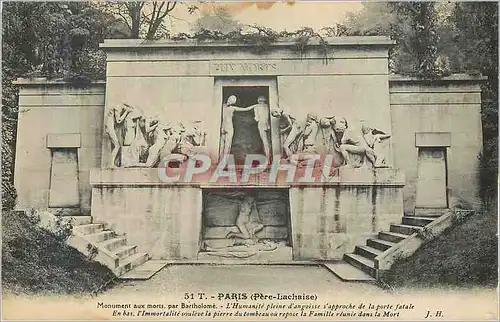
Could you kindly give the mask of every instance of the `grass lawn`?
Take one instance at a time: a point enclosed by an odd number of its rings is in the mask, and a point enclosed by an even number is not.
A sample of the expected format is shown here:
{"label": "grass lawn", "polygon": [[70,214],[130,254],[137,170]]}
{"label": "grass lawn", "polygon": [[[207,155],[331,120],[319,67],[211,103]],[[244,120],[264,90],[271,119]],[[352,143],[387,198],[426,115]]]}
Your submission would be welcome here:
{"label": "grass lawn", "polygon": [[495,211],[474,214],[464,222],[451,227],[438,237],[421,247],[413,256],[395,263],[389,272],[384,278],[384,282],[393,287],[437,287],[441,286],[458,287],[473,287],[477,286],[496,287],[498,282],[498,256],[497,215]]}
{"label": "grass lawn", "polygon": [[114,282],[114,276],[108,268],[96,262],[89,261],[86,257],[76,250],[66,245],[64,241],[47,231],[37,226],[25,214],[18,212],[3,212],[2,217],[2,280],[3,292],[8,292],[16,294],[34,294],[47,293],[68,294],[89,293],[101,291]]}

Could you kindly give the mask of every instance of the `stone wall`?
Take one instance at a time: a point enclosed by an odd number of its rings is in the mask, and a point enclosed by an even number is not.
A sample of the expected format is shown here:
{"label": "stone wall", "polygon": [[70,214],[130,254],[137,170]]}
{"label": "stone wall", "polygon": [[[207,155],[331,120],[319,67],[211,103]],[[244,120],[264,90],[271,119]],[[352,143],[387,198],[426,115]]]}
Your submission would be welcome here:
{"label": "stone wall", "polygon": [[[17,208],[22,209],[36,208],[41,209],[49,207],[49,191],[51,184],[52,151],[56,149],[71,149],[76,152],[78,184],[78,194],[76,198],[72,191],[66,196],[61,196],[56,204],[61,205],[78,203],[81,211],[89,213],[91,189],[89,182],[89,170],[100,165],[105,83],[96,83],[84,89],[79,89],[65,83],[42,80],[28,80],[20,79],[15,83],[20,85],[19,107],[15,167],[15,185],[18,195]],[[58,176],[64,176],[67,171],[73,172],[64,165],[59,167]],[[64,187],[60,185],[58,191],[64,191]],[[56,176],[52,180],[57,181]]]}
{"label": "stone wall", "polygon": [[[218,155],[219,150],[222,95],[222,86],[269,86],[269,109],[281,108],[298,119],[304,119],[308,111],[321,116],[344,116],[355,125],[360,118],[366,120],[375,128],[389,133],[391,123],[388,88],[388,48],[393,42],[385,37],[343,37],[328,39],[329,47],[327,54],[322,53],[319,44],[314,42],[303,52],[297,51],[294,42],[279,42],[264,51],[259,52],[247,46],[222,42],[157,41],[145,43],[137,40],[106,40],[101,46],[107,51],[107,81],[106,108],[126,102],[143,110],[148,115],[160,114],[164,119],[186,123],[202,119],[208,133],[207,146],[212,155]],[[271,137],[273,153],[280,154],[280,147],[277,120],[271,118]],[[104,137],[103,165],[108,165],[109,143]]]}
{"label": "stone wall", "polygon": [[[390,77],[390,95],[394,167],[405,171],[407,180],[404,192],[405,213],[413,213],[415,206],[418,151],[416,139],[417,133],[427,133],[450,137],[449,147],[446,148],[446,160],[448,175],[448,190],[449,206],[453,206],[460,202],[464,201],[476,208],[480,206],[480,201],[478,195],[478,156],[482,149],[481,100],[480,79],[462,75],[456,75],[433,82],[396,76]],[[434,143],[445,146],[449,143]]]}
{"label": "stone wall", "polygon": [[341,171],[342,181],[330,184],[326,184],[322,187],[302,186],[295,186],[290,189],[293,259],[298,260],[341,260],[344,253],[353,252],[356,245],[365,244],[366,239],[373,237],[381,230],[388,231],[391,223],[400,224],[403,210],[403,195],[402,190],[405,180],[403,173],[392,169],[379,169],[374,172],[368,171],[341,169],[347,171]]}
{"label": "stone wall", "polygon": [[200,188],[185,186],[160,186],[141,184],[131,181],[127,183],[123,172],[119,172],[122,178],[122,183],[111,186],[96,182],[92,194],[92,214],[95,221],[102,221],[108,223],[112,229],[120,233],[126,233],[127,241],[130,245],[138,245],[142,251],[150,254],[153,258],[172,259],[196,259],[200,248],[202,201],[202,193]]}

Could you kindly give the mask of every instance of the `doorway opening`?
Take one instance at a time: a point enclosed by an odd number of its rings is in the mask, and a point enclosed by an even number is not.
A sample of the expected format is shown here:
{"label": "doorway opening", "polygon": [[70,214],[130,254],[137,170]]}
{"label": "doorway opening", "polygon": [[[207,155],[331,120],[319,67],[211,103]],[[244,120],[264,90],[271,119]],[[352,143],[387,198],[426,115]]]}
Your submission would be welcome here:
{"label": "doorway opening", "polygon": [[[231,142],[230,153],[234,156],[236,164],[243,164],[246,155],[251,154],[256,154],[265,155],[263,140],[259,131],[258,124],[255,118],[255,113],[253,109],[249,111],[234,111],[232,121],[234,133]],[[237,98],[235,105],[236,107],[245,108],[257,104],[259,97],[264,97],[267,103],[265,109],[258,112],[265,114],[267,124],[270,124],[269,97],[269,86],[222,86],[222,102],[226,103],[231,95]],[[271,146],[271,140],[270,131],[266,131],[265,138],[268,142],[270,151],[272,151]],[[222,141],[220,147],[222,149]]]}

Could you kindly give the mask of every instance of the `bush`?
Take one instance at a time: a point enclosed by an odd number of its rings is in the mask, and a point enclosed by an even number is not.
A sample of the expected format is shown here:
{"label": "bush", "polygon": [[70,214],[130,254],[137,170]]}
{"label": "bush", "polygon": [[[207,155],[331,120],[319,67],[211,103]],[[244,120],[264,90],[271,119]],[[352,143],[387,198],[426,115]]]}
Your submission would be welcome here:
{"label": "bush", "polygon": [[468,287],[479,286],[496,287],[498,279],[498,262],[497,249],[498,245],[497,232],[497,217],[496,212],[475,213],[465,220],[458,222],[432,241],[423,245],[413,256],[396,262],[384,276],[381,284],[387,284],[390,288],[407,286],[428,287],[440,287],[445,286]]}
{"label": "bush", "polygon": [[65,244],[64,232],[59,237],[35,225],[36,216],[27,216],[23,212],[3,212],[2,221],[3,240],[2,247],[2,283],[5,290],[16,293],[64,293],[64,294],[97,292],[115,280],[114,274],[106,267],[96,262],[92,262],[75,249]]}

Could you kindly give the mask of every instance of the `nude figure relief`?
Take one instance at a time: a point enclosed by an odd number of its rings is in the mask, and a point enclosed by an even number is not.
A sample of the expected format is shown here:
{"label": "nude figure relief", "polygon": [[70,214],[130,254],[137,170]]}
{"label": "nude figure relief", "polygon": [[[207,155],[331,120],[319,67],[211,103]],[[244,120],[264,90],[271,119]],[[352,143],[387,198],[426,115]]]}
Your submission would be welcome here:
{"label": "nude figure relief", "polygon": [[185,159],[194,154],[206,152],[205,145],[207,138],[207,133],[203,128],[202,120],[197,120],[186,126],[182,123],[175,124],[167,121],[157,114],[147,115],[139,108],[126,103],[110,108],[105,119],[105,130],[111,143],[108,167],[112,168],[121,167],[155,167],[161,159],[171,154],[180,154]]}
{"label": "nude figure relief", "polygon": [[218,240],[212,240],[204,241],[202,249],[212,256],[227,257],[245,258],[253,256],[262,251],[272,251],[277,248],[277,244],[270,240],[260,239],[256,234],[263,230],[264,226],[257,207],[257,202],[254,196],[250,193],[245,193],[242,198],[228,199],[228,202],[238,203],[238,211],[235,224],[237,231],[229,231],[226,236],[226,239]]}

